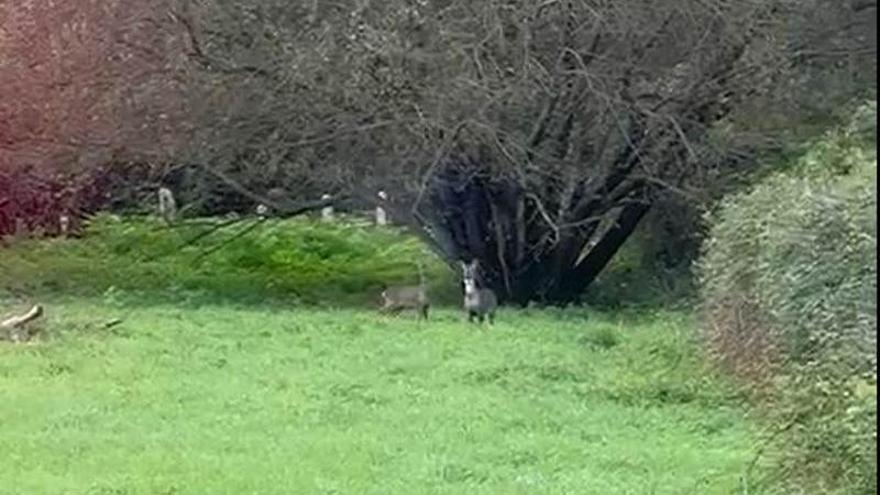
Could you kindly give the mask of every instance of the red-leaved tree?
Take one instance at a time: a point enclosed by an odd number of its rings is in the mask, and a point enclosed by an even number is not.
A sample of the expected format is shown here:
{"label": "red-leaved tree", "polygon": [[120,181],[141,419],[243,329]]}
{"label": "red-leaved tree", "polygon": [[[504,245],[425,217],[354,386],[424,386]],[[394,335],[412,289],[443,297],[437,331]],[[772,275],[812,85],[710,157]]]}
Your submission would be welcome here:
{"label": "red-leaved tree", "polygon": [[16,223],[9,218],[20,217],[19,224],[50,231],[57,230],[58,213],[72,214],[98,206],[94,189],[101,186],[100,170],[135,162],[163,161],[172,154],[186,131],[186,111],[180,89],[175,38],[164,26],[165,1],[113,0],[77,0],[65,2],[0,2],[0,83],[4,96],[0,102],[0,235],[9,233]]}

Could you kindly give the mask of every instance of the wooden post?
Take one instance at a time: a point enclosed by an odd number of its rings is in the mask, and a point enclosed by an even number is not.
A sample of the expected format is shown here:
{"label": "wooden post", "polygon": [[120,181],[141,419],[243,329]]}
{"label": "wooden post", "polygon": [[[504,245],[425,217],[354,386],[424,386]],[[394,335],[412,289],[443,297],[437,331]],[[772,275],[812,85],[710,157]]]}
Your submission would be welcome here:
{"label": "wooden post", "polygon": [[13,236],[17,239],[22,239],[28,236],[29,232],[24,218],[18,217],[15,220],[15,226]]}
{"label": "wooden post", "polygon": [[62,214],[59,218],[60,237],[65,237],[69,234],[70,219],[68,215]]}
{"label": "wooden post", "polygon": [[158,201],[159,199],[158,209],[160,217],[168,224],[172,224],[174,222],[177,212],[177,206],[173,194],[169,188],[161,187],[158,191]]}
{"label": "wooden post", "polygon": [[383,190],[378,192],[379,201],[379,205],[377,205],[375,213],[376,219],[376,225],[383,226],[387,225],[387,212],[383,206],[387,200],[387,195]]}
{"label": "wooden post", "polygon": [[[328,205],[321,209],[321,217],[323,221],[333,221],[333,216],[334,210],[332,205]],[[328,194],[324,194],[321,198],[322,201],[327,201],[331,199],[331,196]]]}

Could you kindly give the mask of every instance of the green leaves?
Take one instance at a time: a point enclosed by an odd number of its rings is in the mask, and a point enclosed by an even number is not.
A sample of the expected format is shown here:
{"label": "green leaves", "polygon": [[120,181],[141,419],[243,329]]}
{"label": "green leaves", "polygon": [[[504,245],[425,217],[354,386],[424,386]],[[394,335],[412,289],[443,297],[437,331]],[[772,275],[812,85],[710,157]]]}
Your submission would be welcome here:
{"label": "green leaves", "polygon": [[870,454],[876,432],[876,415],[863,413],[872,399],[864,395],[864,381],[876,383],[876,149],[865,146],[863,116],[858,114],[853,125],[832,131],[786,168],[786,173],[772,176],[749,191],[727,198],[709,219],[711,230],[698,268],[709,347],[722,361],[735,371],[749,370],[751,378],[764,378],[776,383],[771,395],[771,418],[775,425],[797,424],[785,438],[786,446],[782,464],[784,478],[796,484],[804,481],[829,483],[851,493],[871,484],[876,472],[876,457]]}

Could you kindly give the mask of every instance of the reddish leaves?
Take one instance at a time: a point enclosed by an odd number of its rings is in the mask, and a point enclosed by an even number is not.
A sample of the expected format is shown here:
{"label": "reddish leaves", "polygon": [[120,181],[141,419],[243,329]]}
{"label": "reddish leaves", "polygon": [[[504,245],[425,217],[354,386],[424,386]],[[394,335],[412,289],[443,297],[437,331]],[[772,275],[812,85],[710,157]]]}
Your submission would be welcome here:
{"label": "reddish leaves", "polygon": [[168,156],[180,140],[185,108],[179,85],[175,79],[178,67],[175,56],[179,51],[172,34],[163,23],[165,0],[117,0],[113,1],[74,0],[67,2],[0,2],[0,87],[4,91],[0,103],[0,172],[22,166],[35,166],[43,170],[72,165],[87,170],[121,157],[149,159]]}
{"label": "reddish leaves", "polygon": [[13,234],[42,235],[58,235],[62,229],[62,216],[69,218],[69,231],[74,232],[79,229],[84,214],[97,210],[107,201],[109,182],[109,174],[101,169],[78,175],[69,175],[41,173],[36,169],[19,168],[11,171],[0,171],[0,237]]}

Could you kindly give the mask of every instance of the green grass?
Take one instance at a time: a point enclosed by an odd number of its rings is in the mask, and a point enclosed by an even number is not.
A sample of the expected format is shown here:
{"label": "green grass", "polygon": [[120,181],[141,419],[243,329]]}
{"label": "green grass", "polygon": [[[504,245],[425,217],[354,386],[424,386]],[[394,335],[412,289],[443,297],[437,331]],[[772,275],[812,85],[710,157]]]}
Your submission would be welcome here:
{"label": "green grass", "polygon": [[[49,305],[45,341],[27,345],[0,344],[0,494],[23,494],[423,494],[737,494],[741,478],[754,455],[753,437],[734,396],[700,364],[690,319],[677,313],[619,316],[579,311],[502,310],[494,328],[468,326],[456,310],[439,310],[427,324],[410,317],[386,318],[368,310],[334,310],[276,306],[182,305],[132,305],[110,299],[58,301]],[[117,316],[125,321],[106,331],[100,324]]]}
{"label": "green grass", "polygon": [[20,240],[0,249],[0,290],[8,286],[25,293],[59,293],[92,297],[109,291],[139,292],[149,299],[176,302],[182,297],[212,301],[223,299],[236,302],[265,300],[294,301],[306,304],[362,306],[375,304],[384,284],[418,284],[418,263],[423,266],[425,279],[435,301],[448,303],[458,299],[458,287],[454,273],[425,247],[419,239],[396,227],[376,227],[356,218],[341,217],[334,223],[317,222],[307,218],[270,219],[258,224],[256,219],[249,219],[221,228],[225,221],[217,218],[195,218],[170,228],[151,217],[117,217],[106,213],[91,218],[82,239]]}

